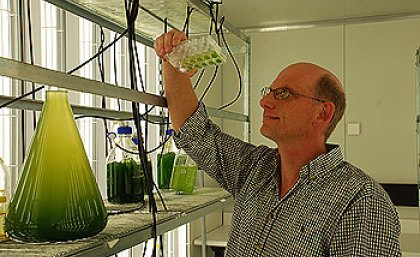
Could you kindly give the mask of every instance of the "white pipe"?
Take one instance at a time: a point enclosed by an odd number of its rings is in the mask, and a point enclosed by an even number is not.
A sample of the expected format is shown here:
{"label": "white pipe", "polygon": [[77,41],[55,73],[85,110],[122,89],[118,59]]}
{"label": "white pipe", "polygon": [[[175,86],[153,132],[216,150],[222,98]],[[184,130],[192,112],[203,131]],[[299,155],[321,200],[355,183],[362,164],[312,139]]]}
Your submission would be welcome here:
{"label": "white pipe", "polygon": [[[205,216],[200,219],[201,223],[201,233],[202,243],[201,247],[202,253],[201,257],[206,257],[206,244],[207,240],[206,235],[206,227]],[[199,183],[201,187],[204,187],[204,171],[202,170],[200,170],[199,175]]]}

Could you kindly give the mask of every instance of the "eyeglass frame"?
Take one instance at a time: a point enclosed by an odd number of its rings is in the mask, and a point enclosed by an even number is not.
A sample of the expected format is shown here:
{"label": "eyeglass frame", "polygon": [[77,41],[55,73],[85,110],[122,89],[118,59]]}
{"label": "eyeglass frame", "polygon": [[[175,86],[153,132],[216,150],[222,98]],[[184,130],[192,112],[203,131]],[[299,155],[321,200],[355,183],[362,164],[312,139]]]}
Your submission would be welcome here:
{"label": "eyeglass frame", "polygon": [[[300,96],[309,99],[324,103],[329,101],[325,100],[309,96],[296,92],[287,87],[282,87],[273,89],[269,87],[264,87],[260,90],[261,98],[262,98],[266,96],[273,91],[275,99],[281,100],[285,100],[291,96],[289,95]],[[283,91],[287,92],[287,96],[286,96],[282,98],[278,96],[281,95],[281,92],[279,91]]]}

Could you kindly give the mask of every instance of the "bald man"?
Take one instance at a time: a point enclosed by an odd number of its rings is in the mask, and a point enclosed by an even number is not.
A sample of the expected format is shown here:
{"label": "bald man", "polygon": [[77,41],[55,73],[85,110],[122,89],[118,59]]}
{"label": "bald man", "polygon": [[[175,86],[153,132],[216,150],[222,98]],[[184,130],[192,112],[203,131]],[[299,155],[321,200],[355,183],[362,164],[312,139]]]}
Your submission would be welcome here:
{"label": "bald man", "polygon": [[383,188],[364,172],[344,160],[340,146],[325,143],[342,117],[345,109],[345,95],[340,81],[329,71],[317,65],[309,63],[297,63],[284,68],[270,86],[262,89],[260,105],[263,109],[263,121],[260,132],[277,144],[275,149],[264,146],[255,146],[223,133],[208,117],[204,104],[198,102],[190,80],[191,74],[184,74],[175,69],[164,59],[165,55],[186,38],[185,34],[172,29],[155,40],[155,50],[158,56],[163,59],[163,75],[168,106],[177,145],[185,150],[198,164],[226,190],[231,193],[235,201],[226,255],[227,257],[246,256],[402,256],[399,242],[400,226],[396,210]]}

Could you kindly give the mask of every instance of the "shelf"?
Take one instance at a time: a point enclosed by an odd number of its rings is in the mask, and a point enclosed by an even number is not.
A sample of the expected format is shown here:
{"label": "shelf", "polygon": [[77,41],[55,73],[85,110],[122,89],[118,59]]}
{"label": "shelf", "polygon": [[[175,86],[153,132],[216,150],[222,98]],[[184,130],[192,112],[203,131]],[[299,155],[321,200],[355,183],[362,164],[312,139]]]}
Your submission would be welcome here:
{"label": "shelf", "polygon": [[[0,57],[0,76],[5,76],[10,78],[43,84],[76,91],[125,100],[163,107],[167,107],[165,97],[137,91],[132,89],[120,87],[107,83],[80,77],[74,75],[70,75],[66,73],[16,61],[11,59]],[[216,108],[206,107],[210,116],[220,118],[226,118],[239,121],[248,122],[250,117],[242,114],[226,111],[217,110]],[[100,113],[102,111],[98,109],[96,111]],[[102,110],[105,112],[109,112],[109,110]]]}
{"label": "shelf", "polygon": [[[106,118],[125,119],[132,119],[132,113],[130,112],[113,110],[109,110],[101,108],[88,107],[76,105],[71,105],[72,110],[74,115],[98,116]],[[25,110],[41,111],[44,102],[39,100],[26,99],[22,99],[10,104],[10,108]],[[162,117],[150,114],[149,113],[148,120],[154,122],[163,122],[164,120]],[[0,95],[0,105],[14,98],[9,96]]]}
{"label": "shelf", "polygon": [[[209,5],[201,0],[141,0],[138,17],[136,23],[136,40],[152,48],[154,39],[164,31],[164,19],[167,18],[169,28],[176,28],[181,30],[185,21],[186,13],[188,5],[196,9],[191,16],[191,21],[189,29],[190,34],[208,34],[210,23],[210,9]],[[121,33],[126,29],[126,22],[124,0],[45,0],[48,2],[104,27],[116,32]],[[241,32],[225,20],[222,26],[249,44],[250,38]]]}
{"label": "shelf", "polygon": [[48,69],[35,65],[28,64],[5,58],[0,57],[0,75],[6,76],[11,78],[53,86],[81,92],[116,98],[135,102],[139,102],[150,105],[154,105],[164,107],[166,106],[166,99],[163,97],[137,91],[132,89],[120,87],[107,83],[84,78],[58,71]]}
{"label": "shelf", "polygon": [[[70,242],[50,244],[29,244],[19,243],[9,240],[0,242],[0,257],[10,257],[21,256],[30,257],[34,256],[39,257],[68,256],[76,257],[107,256],[115,254],[123,250],[143,242],[151,238],[151,232],[152,218],[150,213],[147,213],[147,207],[144,211],[110,216],[106,228],[96,236],[89,238]],[[169,212],[164,211],[159,201],[158,203],[159,212],[157,215],[157,234],[160,235],[174,229],[179,226],[190,222],[198,218],[217,210],[220,210],[231,197],[229,193],[220,188],[201,188],[195,190],[193,195],[177,195],[173,192],[164,192],[163,197]]]}
{"label": "shelf", "polygon": [[[222,225],[211,231],[206,233],[206,246],[226,248],[227,247],[228,235],[230,227],[230,225]],[[202,246],[203,242],[202,237],[199,237],[194,240],[194,245]]]}

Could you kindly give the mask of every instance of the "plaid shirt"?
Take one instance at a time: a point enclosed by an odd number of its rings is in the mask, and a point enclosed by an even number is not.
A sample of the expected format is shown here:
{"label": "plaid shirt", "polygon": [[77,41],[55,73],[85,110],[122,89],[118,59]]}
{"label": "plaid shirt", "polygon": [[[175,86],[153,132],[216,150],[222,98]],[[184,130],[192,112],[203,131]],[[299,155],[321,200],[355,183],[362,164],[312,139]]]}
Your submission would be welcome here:
{"label": "plaid shirt", "polygon": [[212,177],[225,189],[231,193],[235,201],[226,257],[250,256],[402,256],[399,242],[400,226],[396,210],[386,193],[380,185],[362,171],[344,160],[339,146],[327,145],[328,151],[301,168],[299,178],[291,190],[280,200],[277,185],[280,162],[277,149],[249,144],[223,133],[208,117],[204,105],[200,103],[198,110],[189,118],[175,137],[176,143],[182,148]]}

